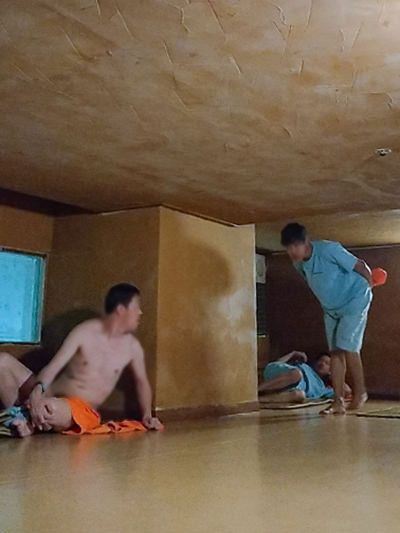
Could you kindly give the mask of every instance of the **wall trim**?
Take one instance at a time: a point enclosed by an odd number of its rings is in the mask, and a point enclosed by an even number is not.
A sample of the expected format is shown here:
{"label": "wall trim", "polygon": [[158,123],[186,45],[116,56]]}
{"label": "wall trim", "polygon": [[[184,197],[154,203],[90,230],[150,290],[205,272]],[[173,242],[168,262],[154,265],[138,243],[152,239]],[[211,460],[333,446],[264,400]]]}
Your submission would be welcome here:
{"label": "wall trim", "polygon": [[[346,249],[353,250],[358,250],[369,249],[367,250],[376,249],[385,249],[398,248],[400,247],[400,243],[388,243],[390,244],[372,245],[343,245]],[[288,253],[284,250],[277,250],[271,252],[270,255],[285,255]]]}
{"label": "wall trim", "polygon": [[391,390],[383,392],[380,390],[369,390],[367,386],[369,399],[374,400],[398,401],[400,400],[400,391],[397,391]]}
{"label": "wall trim", "polygon": [[160,203],[162,204],[152,204],[136,206],[118,209],[101,211],[96,213],[89,213],[94,214],[106,216],[115,214],[146,209],[163,208],[172,211],[178,212],[185,215],[216,223],[224,226],[233,227],[239,227],[253,224],[237,224],[221,219],[201,214],[197,212],[174,206],[170,204]]}
{"label": "wall trim", "polygon": [[0,188],[0,205],[24,211],[34,212],[51,216],[62,216],[79,214],[90,213],[93,211],[71,204],[67,204],[53,200],[37,196],[27,194],[3,188]]}

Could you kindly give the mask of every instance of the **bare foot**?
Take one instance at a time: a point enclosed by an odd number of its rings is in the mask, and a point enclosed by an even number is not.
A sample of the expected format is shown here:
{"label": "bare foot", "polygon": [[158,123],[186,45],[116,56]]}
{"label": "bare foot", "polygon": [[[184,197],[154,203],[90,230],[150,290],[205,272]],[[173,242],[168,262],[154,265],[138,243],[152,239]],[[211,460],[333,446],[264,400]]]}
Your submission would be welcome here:
{"label": "bare foot", "polygon": [[354,396],[354,397],[349,407],[349,411],[357,411],[367,402],[368,398],[368,397],[367,393],[364,393],[360,396]]}
{"label": "bare foot", "polygon": [[334,401],[331,405],[320,412],[321,415],[344,415],[346,414],[346,410],[345,406],[344,401],[343,399],[336,399],[338,400],[334,400]]}

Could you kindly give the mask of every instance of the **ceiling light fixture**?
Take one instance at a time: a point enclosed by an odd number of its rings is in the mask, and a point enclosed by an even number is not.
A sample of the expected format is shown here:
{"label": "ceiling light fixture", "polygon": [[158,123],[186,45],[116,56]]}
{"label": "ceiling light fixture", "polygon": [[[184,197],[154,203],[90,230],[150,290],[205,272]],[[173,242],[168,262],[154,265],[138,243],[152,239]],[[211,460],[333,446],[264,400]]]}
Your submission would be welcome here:
{"label": "ceiling light fixture", "polygon": [[384,157],[392,152],[393,151],[389,148],[380,148],[376,149],[376,152],[379,156]]}

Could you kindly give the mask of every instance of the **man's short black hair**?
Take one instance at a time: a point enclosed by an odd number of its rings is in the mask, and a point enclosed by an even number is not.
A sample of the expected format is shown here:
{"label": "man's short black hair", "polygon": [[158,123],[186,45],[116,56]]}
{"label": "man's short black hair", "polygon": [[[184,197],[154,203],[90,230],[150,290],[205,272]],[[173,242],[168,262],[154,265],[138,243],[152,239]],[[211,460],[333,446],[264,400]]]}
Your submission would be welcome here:
{"label": "man's short black hair", "polygon": [[307,237],[307,233],[306,228],[302,225],[298,223],[291,223],[286,225],[281,232],[281,244],[284,246],[288,246],[297,242],[305,242]]}
{"label": "man's short black hair", "polygon": [[126,283],[119,283],[121,284],[114,285],[108,292],[105,298],[105,310],[106,314],[110,314],[114,312],[118,305],[128,306],[132,300],[136,295],[140,295],[140,291],[137,287],[132,284]]}

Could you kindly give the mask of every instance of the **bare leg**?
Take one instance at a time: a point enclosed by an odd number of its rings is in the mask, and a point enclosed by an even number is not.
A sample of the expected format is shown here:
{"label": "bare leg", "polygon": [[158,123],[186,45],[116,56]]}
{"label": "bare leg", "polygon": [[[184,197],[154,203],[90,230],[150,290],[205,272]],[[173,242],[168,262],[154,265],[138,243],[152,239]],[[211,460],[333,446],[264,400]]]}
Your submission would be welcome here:
{"label": "bare leg", "polygon": [[345,404],[344,402],[345,390],[346,359],[346,352],[341,350],[337,350],[331,353],[331,362],[332,384],[335,392],[335,396],[332,406],[323,410],[320,414],[345,414]]}
{"label": "bare leg", "polygon": [[361,408],[363,404],[367,401],[368,397],[365,386],[364,378],[364,374],[360,354],[350,352],[346,352],[346,361],[352,377],[353,391],[353,399],[350,405],[349,410],[357,410]]}
{"label": "bare leg", "polygon": [[14,405],[18,398],[19,394],[19,390],[21,386],[32,374],[28,369],[12,356],[6,353],[0,353],[0,401],[6,409]]}
{"label": "bare leg", "polygon": [[259,393],[263,392],[267,392],[280,391],[291,385],[297,384],[301,380],[302,376],[301,371],[297,369],[293,369],[283,373],[271,379],[267,379],[260,384],[258,388]]}
{"label": "bare leg", "polygon": [[301,403],[305,401],[306,397],[304,391],[300,390],[294,390],[290,391],[284,391],[270,394],[260,397],[260,403]]}

